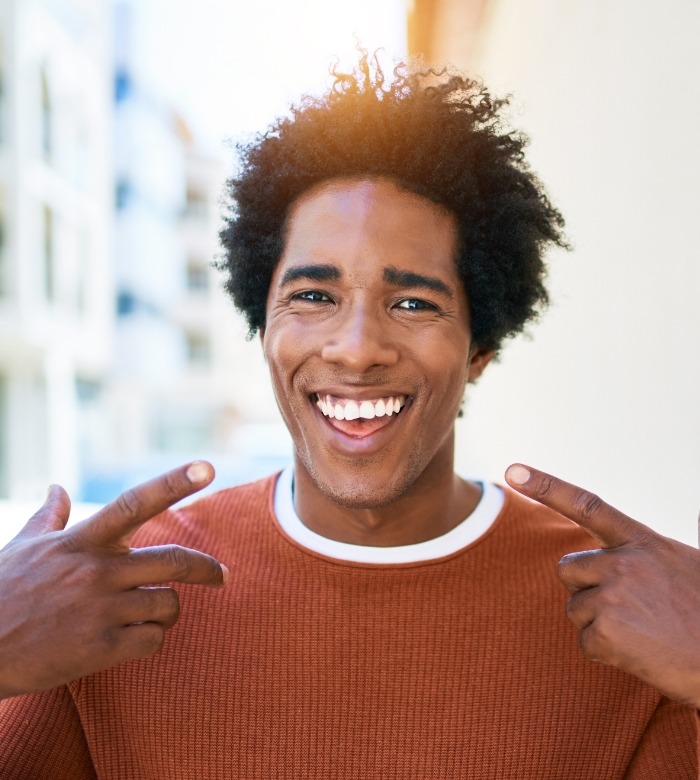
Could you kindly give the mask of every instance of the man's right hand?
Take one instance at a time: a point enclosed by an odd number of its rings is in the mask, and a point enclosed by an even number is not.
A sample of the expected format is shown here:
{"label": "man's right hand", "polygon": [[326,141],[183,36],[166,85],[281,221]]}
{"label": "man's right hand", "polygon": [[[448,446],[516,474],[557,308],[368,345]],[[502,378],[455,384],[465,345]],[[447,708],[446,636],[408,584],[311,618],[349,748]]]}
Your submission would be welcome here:
{"label": "man's right hand", "polygon": [[65,530],[70,511],[70,498],[60,486],[50,486],[46,501],[15,538],[0,551],[0,698],[47,689],[128,660],[151,656],[161,649],[165,633],[176,621],[180,610],[176,590],[158,583],[175,582],[222,586],[228,577],[227,568],[206,554],[174,545],[132,549],[129,542],[137,528],[178,501],[210,484],[215,473],[210,463],[198,461],[169,472],[128,491],[89,518]]}

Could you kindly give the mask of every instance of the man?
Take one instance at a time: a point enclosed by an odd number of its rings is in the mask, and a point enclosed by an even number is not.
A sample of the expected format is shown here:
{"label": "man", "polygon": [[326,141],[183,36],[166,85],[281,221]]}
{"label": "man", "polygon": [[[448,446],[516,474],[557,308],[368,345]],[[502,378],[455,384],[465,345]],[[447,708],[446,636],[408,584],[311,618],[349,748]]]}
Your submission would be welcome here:
{"label": "man", "polygon": [[280,409],[295,441],[294,467],[260,482],[227,490],[154,520],[134,537],[141,546],[171,540],[205,551],[232,567],[234,583],[219,592],[193,588],[181,593],[183,611],[159,655],[102,672],[51,692],[6,701],[1,712],[5,754],[0,765],[6,777],[100,778],[501,778],[576,779],[696,777],[694,713],[631,676],[583,658],[564,612],[565,597],[555,571],[562,554],[591,548],[591,537],[556,513],[496,486],[464,480],[453,472],[454,425],[467,384],[481,375],[505,338],[519,332],[545,302],[543,251],[548,244],[562,244],[561,218],[522,159],[523,139],[500,127],[502,103],[462,77],[398,74],[391,85],[363,59],[356,74],[340,75],[324,100],[308,100],[244,150],[241,174],[231,182],[232,209],[223,238],[229,292],[261,339]]}
{"label": "man", "polygon": [[177,501],[206,486],[214,477],[210,463],[195,462],[128,491],[93,517],[64,531],[70,513],[70,502],[64,490],[52,485],[44,505],[0,553],[0,698],[48,689],[131,659],[151,656],[161,648],[165,631],[177,621],[179,606],[177,593],[172,587],[152,587],[156,583],[173,581],[222,586],[229,572],[209,555],[171,545],[131,551],[128,543],[139,526]]}

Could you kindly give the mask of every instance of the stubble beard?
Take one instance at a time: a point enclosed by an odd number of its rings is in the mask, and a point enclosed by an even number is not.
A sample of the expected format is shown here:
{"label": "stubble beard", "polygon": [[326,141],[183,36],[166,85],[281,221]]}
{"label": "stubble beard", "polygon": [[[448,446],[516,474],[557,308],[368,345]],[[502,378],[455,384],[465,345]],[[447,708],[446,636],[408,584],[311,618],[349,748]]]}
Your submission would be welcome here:
{"label": "stubble beard", "polygon": [[[377,483],[373,480],[363,480],[362,472],[370,472],[377,467],[377,458],[355,458],[348,462],[348,470],[352,470],[356,476],[350,483],[343,481],[342,485],[330,484],[314,465],[314,459],[306,452],[296,452],[297,457],[318,489],[323,495],[342,507],[350,509],[378,509],[390,505],[402,497],[421,475],[423,468],[418,448],[414,448],[402,461],[400,472],[394,479],[387,483]],[[374,484],[374,490],[367,489],[368,484]]]}

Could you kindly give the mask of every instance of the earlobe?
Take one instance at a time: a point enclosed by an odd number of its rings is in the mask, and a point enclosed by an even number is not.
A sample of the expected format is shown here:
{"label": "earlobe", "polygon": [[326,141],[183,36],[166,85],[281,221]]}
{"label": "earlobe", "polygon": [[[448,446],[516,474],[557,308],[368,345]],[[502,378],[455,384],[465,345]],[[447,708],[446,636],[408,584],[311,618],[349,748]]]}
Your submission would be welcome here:
{"label": "earlobe", "polygon": [[481,375],[496,354],[494,350],[476,349],[470,353],[468,365],[468,382],[475,382]]}

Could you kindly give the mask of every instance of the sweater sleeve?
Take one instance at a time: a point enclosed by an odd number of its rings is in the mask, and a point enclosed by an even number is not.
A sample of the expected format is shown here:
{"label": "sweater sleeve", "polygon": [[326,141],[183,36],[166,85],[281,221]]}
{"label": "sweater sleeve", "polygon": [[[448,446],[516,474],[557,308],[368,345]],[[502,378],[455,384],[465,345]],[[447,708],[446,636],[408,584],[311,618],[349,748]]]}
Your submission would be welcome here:
{"label": "sweater sleeve", "polygon": [[698,758],[696,748],[698,736],[695,712],[684,705],[662,698],[644,732],[625,775],[625,780],[667,780],[672,777],[676,780],[698,780]]}
{"label": "sweater sleeve", "polygon": [[92,761],[78,713],[67,687],[62,687],[37,694],[14,697],[0,702],[0,777],[8,780],[98,780]]}

